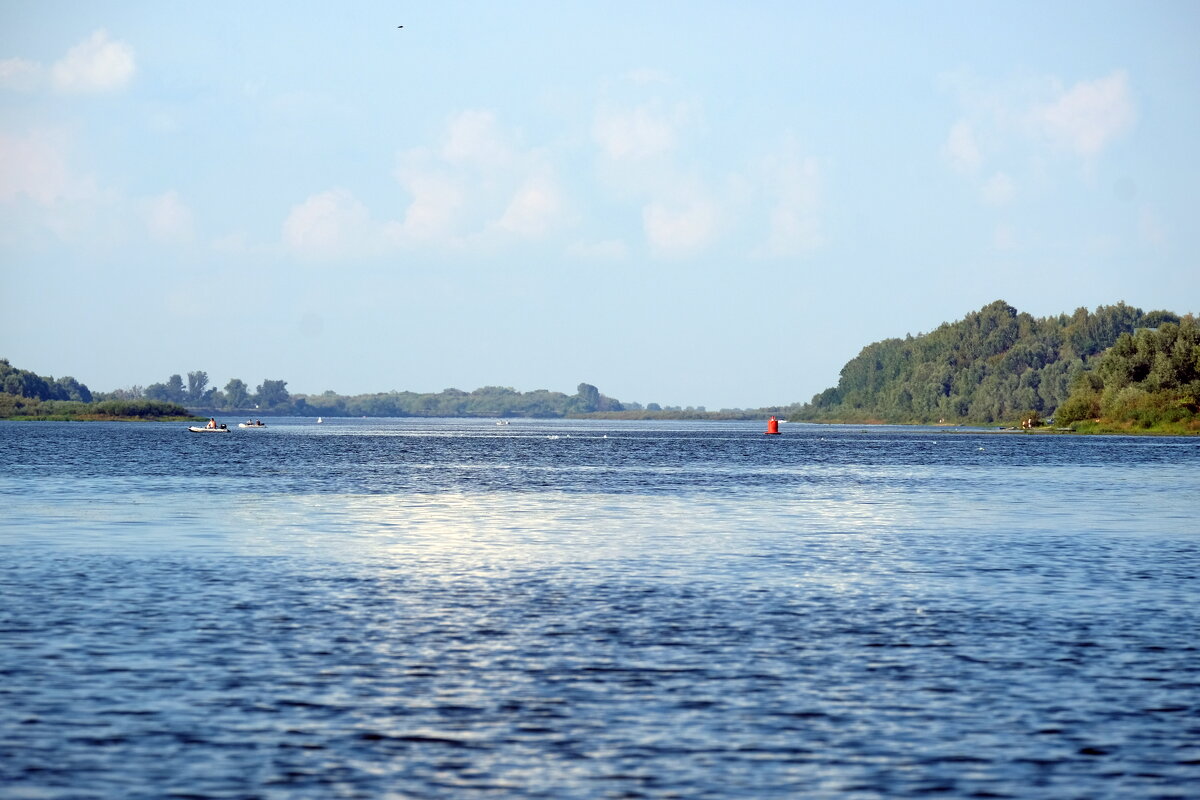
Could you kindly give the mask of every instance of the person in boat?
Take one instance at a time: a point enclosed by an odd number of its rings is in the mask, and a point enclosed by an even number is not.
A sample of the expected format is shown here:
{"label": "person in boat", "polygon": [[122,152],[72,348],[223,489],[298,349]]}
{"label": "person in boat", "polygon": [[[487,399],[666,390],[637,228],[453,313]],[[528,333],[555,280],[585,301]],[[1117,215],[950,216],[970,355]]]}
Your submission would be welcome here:
{"label": "person in boat", "polygon": [[210,429],[215,429],[218,427],[214,417],[210,419],[206,427]]}
{"label": "person in boat", "polygon": [[261,420],[256,420],[255,423],[256,426],[262,426]]}

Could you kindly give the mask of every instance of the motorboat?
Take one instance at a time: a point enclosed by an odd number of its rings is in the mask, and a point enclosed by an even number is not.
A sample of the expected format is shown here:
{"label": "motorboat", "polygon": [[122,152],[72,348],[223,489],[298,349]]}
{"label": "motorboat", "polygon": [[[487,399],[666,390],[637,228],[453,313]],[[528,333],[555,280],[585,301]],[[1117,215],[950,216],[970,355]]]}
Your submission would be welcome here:
{"label": "motorboat", "polygon": [[189,426],[188,430],[191,432],[200,433],[228,433],[232,431],[225,425],[221,424],[220,426],[211,428],[206,426]]}
{"label": "motorboat", "polygon": [[252,422],[239,423],[238,426],[240,428],[264,428],[268,426],[260,421],[256,421]]}

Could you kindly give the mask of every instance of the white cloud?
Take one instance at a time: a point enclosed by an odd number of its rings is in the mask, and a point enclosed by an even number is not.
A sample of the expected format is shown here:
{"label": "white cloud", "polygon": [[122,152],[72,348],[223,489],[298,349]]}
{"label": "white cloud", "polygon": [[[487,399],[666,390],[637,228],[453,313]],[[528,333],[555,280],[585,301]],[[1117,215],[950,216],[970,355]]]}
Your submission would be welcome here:
{"label": "white cloud", "polygon": [[42,68],[38,63],[18,58],[0,60],[0,87],[20,91],[30,91],[40,83],[42,75]]}
{"label": "white cloud", "polygon": [[190,209],[180,198],[176,191],[172,190],[147,201],[146,208],[148,230],[154,238],[164,241],[175,242],[190,242],[193,238],[193,215]]}
{"label": "white cloud", "polygon": [[652,158],[670,152],[676,145],[677,136],[676,129],[683,110],[677,109],[671,115],[652,105],[643,105],[632,109],[602,109],[596,116],[593,127],[593,138],[608,157],[615,160]]}
{"label": "white cloud", "polygon": [[133,231],[140,221],[139,208],[121,193],[99,185],[93,176],[78,170],[72,163],[71,136],[54,129],[39,129],[20,135],[0,134],[0,212],[0,231],[11,241],[35,242],[46,236],[65,242],[87,242],[90,253],[112,246],[144,231]]}
{"label": "white cloud", "polygon": [[552,228],[561,217],[563,203],[559,189],[554,180],[545,175],[535,175],[518,188],[496,225],[502,230],[528,238],[540,237]]}
{"label": "white cloud", "polygon": [[1079,82],[1067,88],[1055,77],[1026,78],[989,85],[963,75],[948,76],[945,81],[956,93],[961,115],[951,129],[944,149],[952,166],[962,173],[973,174],[983,163],[985,142],[988,157],[1028,155],[1049,149],[1091,159],[1099,155],[1114,141],[1134,126],[1136,114],[1127,74],[1121,69],[1105,77]]}
{"label": "white cloud", "polygon": [[677,256],[687,255],[708,245],[715,236],[717,217],[715,206],[703,197],[694,194],[689,200],[674,204],[654,201],[643,208],[643,229],[652,249],[662,255]]}
{"label": "white cloud", "polygon": [[822,214],[822,181],[820,160],[802,152],[790,136],[769,152],[733,166],[718,166],[710,161],[692,158],[694,140],[705,136],[704,124],[688,124],[702,120],[702,110],[666,97],[652,97],[639,104],[600,107],[594,119],[593,136],[599,152],[597,175],[617,203],[639,202],[642,207],[642,234],[652,255],[671,258],[692,256],[723,242],[746,254],[772,258],[791,258],[810,253],[826,243]]}
{"label": "white cloud", "polygon": [[465,191],[454,178],[436,169],[422,166],[406,166],[397,172],[397,179],[410,194],[412,198],[407,208],[402,222],[389,225],[390,237],[396,244],[408,239],[427,242],[443,241],[456,235],[465,202]]}
{"label": "white cloud", "polygon": [[508,163],[512,157],[512,148],[502,137],[493,112],[478,110],[468,110],[457,115],[449,124],[448,131],[441,153],[445,160],[452,163],[467,163],[485,166],[499,166]]}
{"label": "white cloud", "polygon": [[503,128],[490,110],[467,110],[450,119],[443,141],[437,148],[415,148],[401,153],[395,178],[411,198],[402,219],[385,224],[385,239],[395,246],[420,244],[451,248],[496,246],[497,236],[542,239],[558,229],[564,221],[566,202],[548,154],[543,149],[518,147],[514,136]]}
{"label": "white cloud", "polygon": [[566,251],[569,256],[590,260],[611,261],[624,259],[628,253],[628,248],[623,241],[615,239],[608,239],[599,241],[580,241],[572,243],[567,247]]}
{"label": "white cloud", "polygon": [[986,204],[993,206],[1003,206],[1011,203],[1015,195],[1015,187],[1013,181],[1006,173],[1001,171],[994,174],[981,188],[981,197]]}
{"label": "white cloud", "polygon": [[131,47],[122,42],[110,40],[107,32],[102,29],[94,32],[87,39],[70,49],[64,58],[54,64],[51,70],[52,81],[56,89],[67,92],[95,92],[108,91],[121,88],[131,79],[135,71],[134,53]]}
{"label": "white cloud", "polygon": [[[727,193],[718,195],[709,188],[715,178],[712,163],[681,163],[689,155],[682,145],[702,132],[696,108],[659,91],[671,81],[665,74],[649,70],[637,70],[623,76],[625,91],[631,86],[639,99],[611,99],[600,102],[593,118],[592,139],[598,150],[597,177],[602,187],[612,191],[611,199],[622,206],[641,205],[642,236],[653,255],[671,258],[686,257],[708,248],[726,231],[731,221],[729,212],[736,203]],[[611,243],[598,250],[608,257],[625,254],[625,245],[597,231],[595,239]],[[572,251],[591,258],[592,246],[577,245]],[[620,218],[607,213],[607,219]]]}
{"label": "white cloud", "polygon": [[1092,81],[1076,83],[1070,90],[1061,93],[1051,102],[1040,104],[1031,110],[1032,123],[1052,142],[1085,158],[1095,157],[1113,141],[1132,127],[1136,118],[1126,72],[1119,70],[1106,77]]}
{"label": "white cloud", "polygon": [[814,250],[824,243],[820,215],[820,186],[821,180],[819,163],[815,158],[802,156],[794,144],[788,143],[781,151],[765,160],[762,177],[766,194],[771,198],[768,213],[769,232],[763,254],[775,257],[792,257]]}
{"label": "white cloud", "polygon": [[981,165],[982,160],[972,124],[966,120],[960,119],[951,128],[944,150],[952,166],[958,171],[964,173],[975,173]]}
{"label": "white cloud", "polygon": [[[1053,76],[1021,76],[1010,80],[988,83],[963,73],[945,77],[945,85],[955,93],[960,112],[943,148],[949,165],[965,179],[982,204],[996,208],[1008,207],[1025,198],[1034,198],[1061,183],[1078,181],[1080,165],[1085,179],[1094,174],[1094,162],[1135,125],[1136,113],[1129,80],[1124,70],[1115,70],[1107,76],[1067,85]],[[1011,236],[999,236],[1001,249],[1010,247]]]}
{"label": "white cloud", "polygon": [[376,243],[369,212],[350,192],[342,189],[336,189],[313,195],[292,209],[283,226],[283,239],[286,246],[299,255],[312,258],[333,258],[354,256],[370,251]]}
{"label": "white cloud", "polygon": [[407,196],[407,203],[399,219],[375,219],[365,205],[344,188],[313,195],[292,210],[283,228],[284,243],[291,250],[311,257],[326,258],[372,254],[397,249],[428,247],[454,250],[490,248],[512,238],[543,239],[559,227],[564,217],[565,200],[545,152],[517,147],[491,111],[468,110],[449,120],[443,139],[434,148],[418,147],[399,153],[394,177]]}
{"label": "white cloud", "polygon": [[13,203],[23,196],[44,207],[53,205],[76,192],[77,188],[68,168],[64,147],[59,136],[45,133],[36,133],[26,136],[8,136],[0,133],[0,202]]}

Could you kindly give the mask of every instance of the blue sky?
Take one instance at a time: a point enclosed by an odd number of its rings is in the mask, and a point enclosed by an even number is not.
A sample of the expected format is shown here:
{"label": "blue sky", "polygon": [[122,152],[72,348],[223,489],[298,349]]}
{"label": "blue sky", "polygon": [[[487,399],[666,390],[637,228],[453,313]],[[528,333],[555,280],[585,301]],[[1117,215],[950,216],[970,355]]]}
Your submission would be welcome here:
{"label": "blue sky", "polygon": [[213,381],[285,379],[291,392],[473,389],[486,384],[570,392],[583,380],[622,400],[708,407],[754,407],[804,400],[837,381],[839,367],[872,340],[930,330],[998,298],[1038,317],[1122,301],[1148,309],[1200,312],[1200,158],[1200,5],[1192,3],[367,3],[33,3],[0,5],[0,357],[43,374],[72,375],[98,390],[146,383],[203,368]]}

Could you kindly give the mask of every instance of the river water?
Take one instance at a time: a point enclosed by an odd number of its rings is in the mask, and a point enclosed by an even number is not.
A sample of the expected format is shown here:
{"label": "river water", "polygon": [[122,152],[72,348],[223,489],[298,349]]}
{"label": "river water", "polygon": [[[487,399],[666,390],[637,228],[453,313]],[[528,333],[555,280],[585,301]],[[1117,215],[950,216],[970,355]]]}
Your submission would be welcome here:
{"label": "river water", "polygon": [[1112,798],[1200,797],[1200,439],[1038,436],[984,431],[784,425],[781,437],[762,436],[763,424],[525,421],[268,419],[268,429],[190,435],[181,423],[0,423],[0,796],[7,798],[894,798],[917,797]]}

